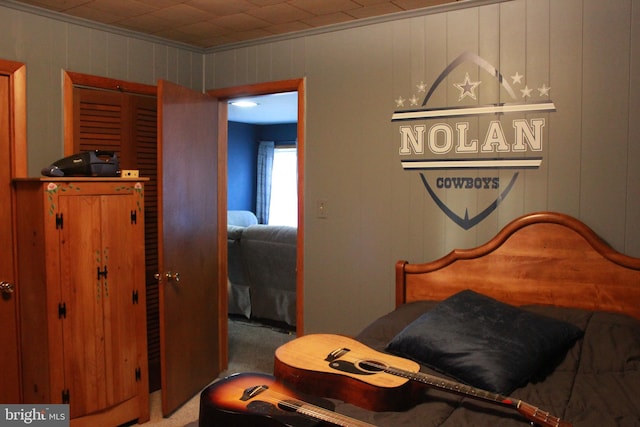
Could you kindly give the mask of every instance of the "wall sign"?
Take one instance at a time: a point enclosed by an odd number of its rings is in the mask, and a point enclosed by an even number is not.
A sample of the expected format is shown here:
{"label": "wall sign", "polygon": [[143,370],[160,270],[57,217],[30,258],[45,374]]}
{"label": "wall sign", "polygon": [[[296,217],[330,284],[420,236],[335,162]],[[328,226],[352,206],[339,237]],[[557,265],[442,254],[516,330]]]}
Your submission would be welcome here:
{"label": "wall sign", "polygon": [[[541,168],[545,152],[544,129],[546,122],[544,113],[555,112],[556,108],[550,97],[550,87],[544,82],[530,82],[517,70],[502,72],[481,57],[471,52],[464,52],[447,66],[430,86],[422,82],[414,86],[416,91],[407,98],[400,96],[395,100],[396,107],[391,120],[399,125],[399,155],[404,172],[417,172],[427,192],[439,208],[453,221],[465,230],[472,228],[493,212],[508,195],[522,170]],[[445,202],[445,195],[455,201],[470,199],[469,192],[491,192],[491,203],[478,208],[477,204],[456,208]],[[455,94],[455,105],[443,107],[433,105],[434,93],[453,90]],[[497,98],[494,103],[481,105],[477,102],[483,86],[496,87]]]}

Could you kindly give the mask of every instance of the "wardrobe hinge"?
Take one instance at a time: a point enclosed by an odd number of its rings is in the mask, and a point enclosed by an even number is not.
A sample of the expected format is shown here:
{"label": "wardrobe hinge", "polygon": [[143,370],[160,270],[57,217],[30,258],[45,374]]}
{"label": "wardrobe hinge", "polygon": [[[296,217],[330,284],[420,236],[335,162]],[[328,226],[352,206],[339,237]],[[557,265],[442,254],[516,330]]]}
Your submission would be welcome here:
{"label": "wardrobe hinge", "polygon": [[131,210],[131,224],[136,224],[137,222],[137,211],[135,210]]}
{"label": "wardrobe hinge", "polygon": [[138,366],[135,370],[135,379],[136,381],[140,381],[141,379],[141,370]]}
{"label": "wardrobe hinge", "polygon": [[62,398],[62,403],[65,404],[69,404],[70,402],[70,393],[68,389],[62,390],[62,394],[61,392]]}
{"label": "wardrobe hinge", "polygon": [[138,304],[139,301],[138,296],[138,292],[137,290],[133,290],[132,295],[132,300],[133,304]]}
{"label": "wardrobe hinge", "polygon": [[56,225],[56,229],[62,229],[64,224],[63,214],[61,213],[56,213],[56,217],[55,219]]}
{"label": "wardrobe hinge", "polygon": [[66,318],[66,303],[62,302],[63,303],[59,303],[58,308],[58,314],[60,319],[65,318]]}

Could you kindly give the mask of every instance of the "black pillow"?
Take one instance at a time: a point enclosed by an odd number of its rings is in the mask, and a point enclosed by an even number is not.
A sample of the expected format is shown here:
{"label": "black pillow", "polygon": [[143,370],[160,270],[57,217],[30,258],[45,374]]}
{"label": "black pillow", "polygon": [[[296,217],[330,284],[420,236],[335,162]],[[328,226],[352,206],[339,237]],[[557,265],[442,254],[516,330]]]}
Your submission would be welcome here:
{"label": "black pillow", "polygon": [[582,336],[582,331],[572,324],[529,312],[466,289],[444,300],[412,322],[390,341],[386,348],[390,352],[428,366],[471,386],[496,393],[509,394],[515,389],[524,385],[541,372],[556,366],[576,340]]}

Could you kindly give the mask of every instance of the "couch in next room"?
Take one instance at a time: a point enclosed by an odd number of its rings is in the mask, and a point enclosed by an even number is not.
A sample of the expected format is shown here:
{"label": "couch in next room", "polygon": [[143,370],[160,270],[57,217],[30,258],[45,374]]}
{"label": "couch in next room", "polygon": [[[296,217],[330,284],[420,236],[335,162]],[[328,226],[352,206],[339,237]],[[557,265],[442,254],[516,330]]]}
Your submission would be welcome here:
{"label": "couch in next room", "polygon": [[228,314],[240,314],[248,318],[261,319],[287,323],[292,326],[296,326],[296,270],[297,228],[288,226],[280,226],[259,224],[254,214],[249,211],[229,210],[227,228],[228,250]]}

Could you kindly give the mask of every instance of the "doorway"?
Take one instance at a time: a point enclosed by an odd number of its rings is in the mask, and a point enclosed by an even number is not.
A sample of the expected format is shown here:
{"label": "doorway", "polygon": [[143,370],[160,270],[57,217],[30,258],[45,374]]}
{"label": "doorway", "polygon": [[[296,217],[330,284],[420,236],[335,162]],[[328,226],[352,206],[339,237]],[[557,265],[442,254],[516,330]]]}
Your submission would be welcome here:
{"label": "doorway", "polygon": [[295,333],[297,304],[296,298],[297,206],[297,91],[248,97],[233,98],[228,101],[227,176],[228,225],[227,229],[228,261],[228,312],[230,321],[251,323],[255,326],[270,327]]}
{"label": "doorway", "polygon": [[[296,273],[296,333],[299,337],[304,333],[304,309],[303,274],[304,270],[303,261],[304,224],[303,220],[304,202],[304,143],[305,139],[304,130],[304,117],[305,94],[304,79],[294,79],[289,80],[211,90],[206,93],[219,99],[220,105],[220,111],[221,121],[225,124],[220,129],[219,141],[226,156],[228,150],[228,127],[229,117],[228,104],[229,100],[244,97],[251,97],[278,93],[297,92],[297,122],[296,126],[297,142],[296,146],[297,158],[297,228]],[[222,324],[226,324],[226,318],[228,310],[226,288],[221,293],[221,301],[220,314],[225,319],[220,319]],[[228,330],[224,328],[221,338],[224,342],[228,342]],[[228,353],[223,356],[223,361],[228,362]],[[226,177],[226,170],[220,172]],[[226,266],[226,258],[223,262]]]}

